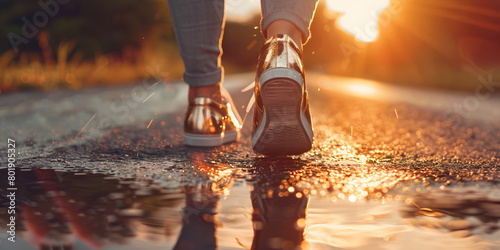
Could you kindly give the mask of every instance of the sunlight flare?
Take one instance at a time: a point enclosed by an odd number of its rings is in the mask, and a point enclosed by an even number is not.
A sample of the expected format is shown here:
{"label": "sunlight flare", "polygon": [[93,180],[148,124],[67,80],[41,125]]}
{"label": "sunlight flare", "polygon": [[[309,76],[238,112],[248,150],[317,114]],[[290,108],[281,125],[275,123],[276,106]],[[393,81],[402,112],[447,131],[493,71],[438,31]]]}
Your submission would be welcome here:
{"label": "sunlight flare", "polygon": [[389,0],[326,0],[327,6],[330,10],[341,13],[343,15],[337,20],[337,24],[344,30],[349,33],[354,35],[357,39],[363,42],[373,42],[377,37],[379,32],[377,26],[379,13],[389,6]]}
{"label": "sunlight flare", "polygon": [[348,85],[348,89],[351,93],[362,96],[368,96],[372,95],[376,92],[374,87],[370,86],[366,84],[359,83],[355,83],[349,86]]}

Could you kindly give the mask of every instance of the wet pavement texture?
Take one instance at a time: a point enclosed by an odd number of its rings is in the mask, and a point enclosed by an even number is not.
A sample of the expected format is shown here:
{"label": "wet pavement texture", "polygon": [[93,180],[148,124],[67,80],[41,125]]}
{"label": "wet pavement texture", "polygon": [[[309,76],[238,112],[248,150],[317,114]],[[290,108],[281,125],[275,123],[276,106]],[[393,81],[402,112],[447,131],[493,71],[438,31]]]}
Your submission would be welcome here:
{"label": "wet pavement texture", "polygon": [[[310,152],[295,157],[269,158],[251,153],[250,136],[251,111],[244,126],[241,142],[214,148],[197,148],[184,146],[182,138],[182,125],[186,104],[187,87],[182,84],[145,82],[130,87],[4,94],[0,95],[1,134],[0,159],[7,163],[7,137],[16,141],[16,244],[7,240],[8,209],[1,209],[0,249],[171,249],[282,249],[500,249],[500,95],[479,99],[475,94],[411,89],[366,80],[311,74],[307,78],[315,135],[314,147]],[[252,73],[227,77],[225,84],[243,114],[251,94],[238,91],[253,80]],[[8,207],[8,168],[2,163],[2,207]]]}

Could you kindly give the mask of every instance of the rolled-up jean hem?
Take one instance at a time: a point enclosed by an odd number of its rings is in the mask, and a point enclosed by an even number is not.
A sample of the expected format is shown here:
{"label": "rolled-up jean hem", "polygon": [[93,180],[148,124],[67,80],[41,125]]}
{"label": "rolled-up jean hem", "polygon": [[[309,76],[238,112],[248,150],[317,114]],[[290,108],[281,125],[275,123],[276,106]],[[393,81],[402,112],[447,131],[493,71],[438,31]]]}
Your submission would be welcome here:
{"label": "rolled-up jean hem", "polygon": [[194,74],[187,72],[184,73],[183,80],[188,84],[191,86],[196,87],[209,86],[223,81],[223,74],[224,72],[223,67],[220,67],[215,71],[207,73],[198,73]]}
{"label": "rolled-up jean hem", "polygon": [[309,21],[306,22],[302,16],[291,10],[284,10],[276,12],[270,13],[262,18],[261,27],[262,32],[265,38],[267,36],[266,31],[270,24],[278,20],[286,20],[292,23],[301,31],[302,35],[303,43],[307,41],[310,35],[309,26]]}

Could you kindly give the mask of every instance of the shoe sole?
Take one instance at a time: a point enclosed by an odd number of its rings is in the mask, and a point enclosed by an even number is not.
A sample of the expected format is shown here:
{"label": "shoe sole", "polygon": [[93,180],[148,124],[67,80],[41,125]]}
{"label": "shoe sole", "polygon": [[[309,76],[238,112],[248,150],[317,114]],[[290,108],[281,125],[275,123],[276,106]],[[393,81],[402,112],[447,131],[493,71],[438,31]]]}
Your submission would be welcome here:
{"label": "shoe sole", "polygon": [[223,134],[217,135],[206,135],[194,134],[184,133],[184,143],[190,146],[201,147],[213,147],[220,146],[227,143],[238,141],[239,137],[239,132],[235,131],[227,131]]}
{"label": "shoe sole", "polygon": [[285,68],[276,68],[267,71],[262,74],[259,80],[261,84],[261,93],[264,109],[263,119],[252,137],[252,144],[255,152],[270,156],[291,155],[297,155],[309,151],[312,146],[312,128],[302,111],[302,78],[299,73],[291,69]]}

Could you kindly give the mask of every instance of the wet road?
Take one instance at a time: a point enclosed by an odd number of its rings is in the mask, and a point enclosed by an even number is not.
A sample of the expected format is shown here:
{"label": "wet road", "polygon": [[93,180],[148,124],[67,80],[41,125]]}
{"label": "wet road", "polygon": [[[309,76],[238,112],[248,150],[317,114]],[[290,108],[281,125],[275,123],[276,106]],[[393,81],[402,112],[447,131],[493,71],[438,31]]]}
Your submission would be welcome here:
{"label": "wet road", "polygon": [[[16,244],[7,240],[8,208],[0,211],[2,230],[0,245],[12,249],[34,249],[46,246],[71,246],[75,249],[169,249],[175,246],[179,249],[199,248],[242,249],[248,248],[319,249],[355,248],[362,249],[500,249],[500,96],[494,92],[485,99],[485,93],[457,93],[411,89],[364,80],[311,74],[308,79],[315,135],[314,149],[302,156],[275,159],[262,157],[250,152],[250,125],[245,125],[241,142],[211,149],[184,147],[182,140],[182,116],[185,109],[186,86],[178,84],[141,83],[131,87],[0,95],[1,151],[7,152],[7,137],[16,141]],[[242,112],[251,94],[238,91],[253,80],[251,73],[226,78],[226,85]],[[2,207],[8,207],[8,169],[2,171]],[[8,161],[6,152],[0,158],[4,162]]]}

